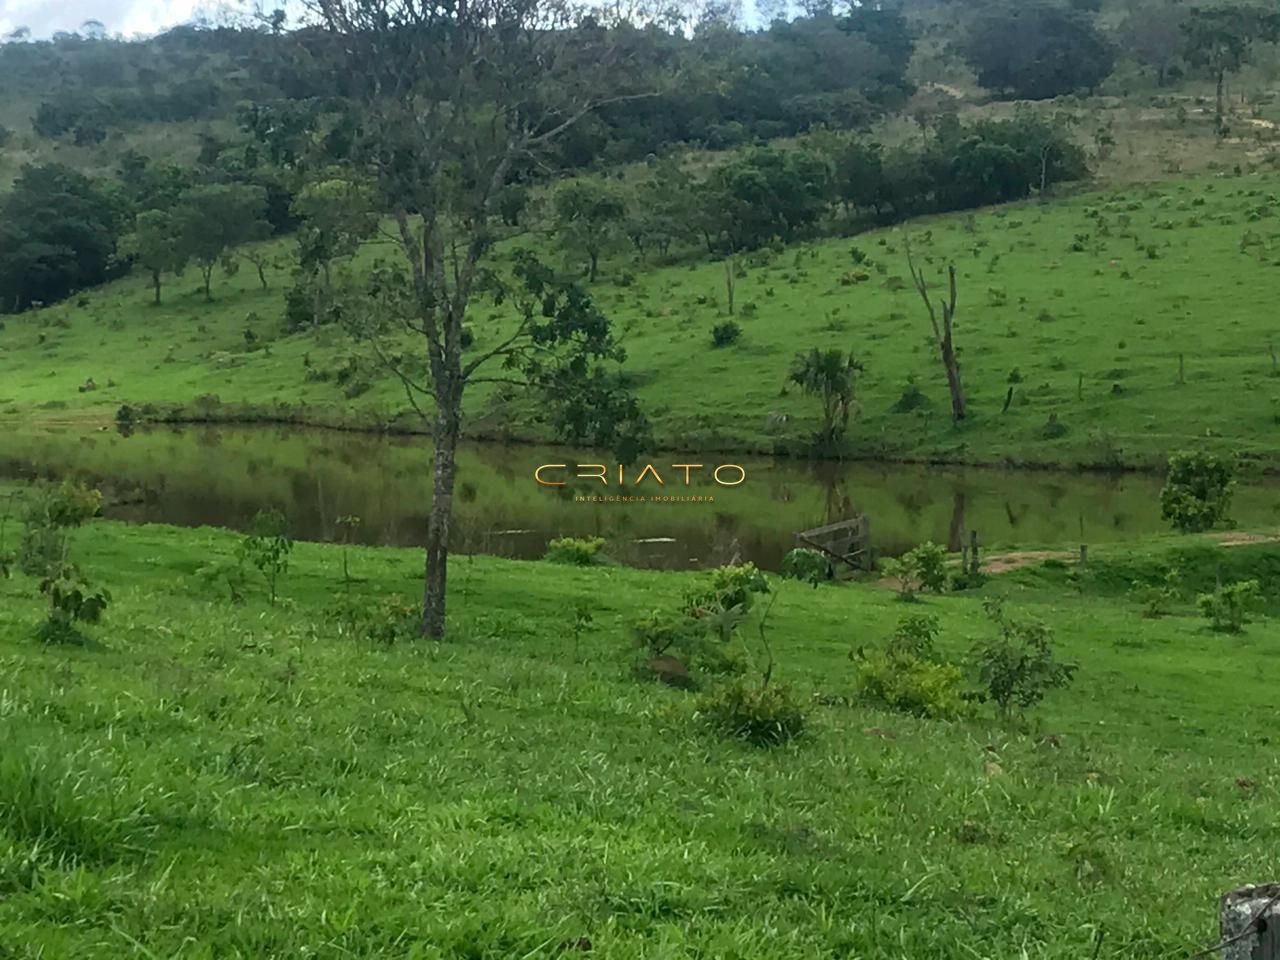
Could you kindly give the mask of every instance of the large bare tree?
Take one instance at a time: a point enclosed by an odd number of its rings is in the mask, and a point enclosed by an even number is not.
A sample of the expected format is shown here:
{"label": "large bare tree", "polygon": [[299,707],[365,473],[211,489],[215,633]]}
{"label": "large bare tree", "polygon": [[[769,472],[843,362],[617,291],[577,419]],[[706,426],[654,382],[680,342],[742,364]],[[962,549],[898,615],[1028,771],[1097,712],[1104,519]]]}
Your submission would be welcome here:
{"label": "large bare tree", "polygon": [[930,320],[934,339],[937,346],[948,383],[953,421],[958,422],[966,418],[967,412],[967,400],[962,381],[954,337],[953,327],[957,302],[957,279],[954,264],[948,265],[947,271],[948,281],[945,299],[940,300],[939,309],[935,309],[923,269],[917,267],[913,258],[909,240],[905,244],[909,270],[916,289],[923,301]]}
{"label": "large bare tree", "polygon": [[401,302],[403,327],[421,347],[411,360],[399,359],[393,350],[378,351],[403,383],[413,405],[431,419],[434,457],[424,576],[423,633],[434,639],[445,635],[449,539],[464,391],[475,382],[520,380],[512,373],[547,345],[548,329],[532,311],[488,348],[468,352],[465,324],[471,302],[494,278],[485,263],[502,228],[498,207],[503,191],[515,177],[545,169],[549,148],[578,122],[605,103],[643,94],[637,70],[629,69],[627,34],[613,10],[609,26],[560,0],[307,0],[311,21],[323,31],[310,42],[330,60],[360,117],[352,158],[377,185],[394,221],[395,244],[411,291]]}

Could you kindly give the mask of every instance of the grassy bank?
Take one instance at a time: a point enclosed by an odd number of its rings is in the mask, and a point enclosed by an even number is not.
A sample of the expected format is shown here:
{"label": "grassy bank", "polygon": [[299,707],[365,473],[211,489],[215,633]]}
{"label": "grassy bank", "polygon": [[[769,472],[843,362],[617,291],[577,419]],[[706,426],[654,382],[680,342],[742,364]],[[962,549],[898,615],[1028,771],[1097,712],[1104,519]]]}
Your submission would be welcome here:
{"label": "grassy bank", "polygon": [[[611,264],[593,293],[625,334],[630,372],[663,448],[700,451],[804,451],[817,424],[818,404],[785,384],[791,357],[808,348],[851,348],[867,367],[858,387],[861,416],[850,428],[848,456],[971,463],[1155,466],[1172,449],[1193,444],[1235,449],[1268,464],[1280,462],[1271,295],[1280,254],[1274,225],[1280,174],[1201,178],[911,223],[916,252],[932,272],[954,259],[961,273],[956,335],[974,417],[958,428],[950,423],[945,390],[922,305],[907,281],[902,229],[742,256],[734,317],[743,334],[733,346],[712,348],[710,327],[729,319],[722,263],[646,267],[621,258]],[[216,284],[214,302],[206,305],[188,278],[172,285],[162,306],[150,307],[143,277],[127,279],[63,305],[6,320],[0,335],[0,416],[110,419],[121,404],[154,405],[153,416],[206,420],[263,419],[377,429],[419,429],[398,384],[381,375],[374,359],[334,328],[286,336],[280,328],[286,273],[276,270],[265,292],[247,269]],[[547,439],[527,404],[499,398],[483,384],[469,395],[468,428],[472,436]],[[505,311],[478,304],[472,312],[476,350],[495,343],[510,320]]]}
{"label": "grassy bank", "polygon": [[[232,605],[196,575],[209,562],[232,557],[236,534],[95,522],[78,535],[76,551],[90,577],[111,589],[115,601],[87,647],[43,647],[31,638],[43,606],[29,578],[0,582],[0,940],[6,956],[549,957],[587,950],[604,957],[1082,957],[1104,928],[1103,958],[1166,958],[1213,940],[1217,894],[1270,870],[1280,769],[1270,751],[1274,622],[1261,617],[1236,638],[1209,633],[1184,600],[1169,618],[1147,621],[1113,583],[1126,563],[1154,573],[1168,560],[1167,548],[1099,551],[1085,579],[1038,567],[991,581],[981,590],[906,606],[876,587],[782,585],[769,619],[781,682],[814,702],[805,737],[770,751],[712,736],[695,717],[696,695],[631,679],[626,624],[643,611],[676,603],[695,576],[462,557],[452,571],[452,642],[374,647],[348,637],[325,611],[342,592],[340,548],[298,544],[275,608],[256,585],[244,605]],[[938,615],[943,648],[958,655],[989,629],[979,600],[993,594],[1053,625],[1063,653],[1081,664],[1075,686],[1049,697],[1033,731],[997,724],[988,715],[955,724],[921,720],[863,705],[853,697],[851,646],[880,643],[905,611]],[[348,557],[357,597],[417,594],[419,552],[354,548]],[[1235,547],[1231,563],[1269,570],[1276,547]],[[1202,580],[1217,561],[1208,546],[1184,563]],[[570,608],[582,602],[594,620],[575,643]]]}

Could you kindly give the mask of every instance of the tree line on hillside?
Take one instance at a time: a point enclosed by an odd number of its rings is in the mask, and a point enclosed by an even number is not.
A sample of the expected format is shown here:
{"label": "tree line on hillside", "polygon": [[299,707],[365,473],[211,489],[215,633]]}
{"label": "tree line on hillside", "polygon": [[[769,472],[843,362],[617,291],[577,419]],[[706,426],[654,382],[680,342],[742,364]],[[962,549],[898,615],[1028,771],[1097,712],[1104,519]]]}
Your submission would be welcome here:
{"label": "tree line on hillside", "polygon": [[0,198],[0,313],[14,313],[56,301],[124,274],[137,265],[151,278],[156,303],[160,301],[163,275],[181,273],[189,263],[198,268],[206,297],[210,296],[213,271],[219,264],[230,271],[242,260],[256,257],[255,249],[241,246],[295,229],[298,221],[292,209],[293,195],[277,172],[265,167],[251,169],[232,163],[189,168],[171,164],[153,164],[140,154],[130,152],[111,178],[92,177],[57,163],[24,166],[10,192]]}
{"label": "tree line on hillside", "polygon": [[[856,7],[838,16],[827,11],[751,32],[722,15],[704,16],[697,30],[687,31],[688,16],[634,26],[620,22],[607,28],[591,17],[571,28],[580,35],[608,33],[624,69],[643,75],[659,70],[680,80],[645,96],[603,105],[559,138],[552,155],[561,167],[634,160],[679,144],[695,143],[716,148],[796,134],[817,123],[844,129],[862,125],[900,106],[912,89],[905,76],[915,43],[904,16],[892,7]],[[350,91],[343,75],[328,68],[335,56],[332,33],[312,25],[287,32],[280,12],[264,28],[178,28],[146,41],[128,41],[63,34],[50,41],[0,44],[0,87],[36,100],[31,130],[41,138],[94,146],[114,133],[146,121],[197,121],[231,116],[245,103],[274,103],[285,106],[347,98]]]}
{"label": "tree line on hillside", "polygon": [[627,181],[603,177],[580,177],[563,182],[552,194],[548,223],[565,251],[582,263],[589,280],[595,280],[601,258],[628,248],[642,261],[691,243],[711,255],[731,254],[826,233],[849,233],[866,226],[890,224],[926,213],[960,210],[1026,198],[1034,191],[1088,176],[1086,156],[1064,127],[1026,111],[1012,119],[964,124],[951,115],[939,119],[921,138],[888,148],[862,135],[830,133],[814,135],[795,145],[758,147],[738,153],[701,176],[692,175],[673,160],[656,161],[640,177]]}
{"label": "tree line on hillside", "polygon": [[[504,186],[498,205],[507,228],[549,228],[594,281],[601,259],[629,247],[641,260],[678,251],[718,255],[935,212],[1010,201],[1088,174],[1084,154],[1062,126],[1025,112],[1010,120],[966,124],[944,116],[921,139],[888,148],[859,135],[823,132],[794,145],[759,147],[732,154],[703,174],[690,173],[675,159],[653,160],[638,178],[576,177],[553,189],[545,208],[536,202],[538,193],[516,183]],[[293,329],[333,320],[328,310],[332,263],[350,257],[376,227],[374,190],[351,173],[350,143],[342,138],[313,136],[319,127],[302,126],[296,135],[313,149],[304,163],[288,143],[295,131],[265,126],[261,110],[245,120],[262,141],[213,154],[212,165],[189,169],[128,154],[111,180],[97,180],[56,164],[27,167],[0,203],[0,313],[58,301],[136,267],[146,271],[158,304],[165,278],[196,266],[205,298],[211,297],[214,269],[249,264],[266,287],[266,266],[253,242],[295,231],[294,259],[300,279],[288,296],[287,319]]]}
{"label": "tree line on hillside", "polygon": [[[578,167],[635,160],[683,143],[721,149],[804,132],[814,126],[854,130],[901,106],[914,88],[907,76],[919,29],[899,4],[850,4],[837,13],[830,3],[812,2],[795,20],[777,18],[761,29],[746,29],[730,4],[661,11],[640,25],[586,18],[574,31],[610,34],[623,69],[642,74],[659,71],[679,80],[646,96],[605,104],[562,133],[550,154],[561,166]],[[313,22],[287,31],[285,12],[278,10],[259,24],[210,28],[187,24],[146,40],[111,39],[101,26],[39,42],[20,29],[0,43],[0,89],[33,103],[31,130],[39,138],[91,146],[140,123],[198,121],[230,117],[245,103],[298,104],[349,97],[349,82],[329,67],[335,56],[332,34]],[[980,84],[998,99],[1043,99],[1096,88],[1124,58],[1151,70],[1161,85],[1189,70],[1201,70],[1223,88],[1226,77],[1251,61],[1256,44],[1276,42],[1280,15],[1263,4],[1250,2],[1206,4],[1137,0],[1118,23],[1108,27],[1099,16],[1097,0],[994,0],[946,6],[949,52],[972,68]]]}

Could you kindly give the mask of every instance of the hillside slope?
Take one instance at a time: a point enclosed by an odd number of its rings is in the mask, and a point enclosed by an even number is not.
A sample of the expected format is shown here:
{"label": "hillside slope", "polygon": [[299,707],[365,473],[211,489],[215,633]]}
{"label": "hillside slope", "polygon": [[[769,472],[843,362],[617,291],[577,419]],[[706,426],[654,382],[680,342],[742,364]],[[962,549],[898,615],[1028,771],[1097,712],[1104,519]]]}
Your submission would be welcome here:
{"label": "hillside slope", "polygon": [[[77,541],[77,558],[116,598],[89,647],[42,646],[30,638],[46,607],[28,577],[0,583],[0,655],[5,666],[0,768],[0,942],[25,945],[23,956],[107,958],[158,956],[513,958],[591,955],[618,959],[707,956],[778,960],[848,957],[1029,957],[1077,960],[1105,929],[1108,956],[1146,960],[1185,955],[1211,941],[1218,895],[1271,868],[1280,772],[1270,745],[1274,620],[1257,617],[1243,637],[1210,636],[1186,604],[1161,621],[1142,618],[1133,602],[999,579],[983,590],[1052,623],[1061,655],[1080,664],[1076,682],[1037,708],[1035,733],[988,719],[931,722],[859,701],[850,647],[882,644],[905,611],[889,591],[780,583],[768,630],[778,659],[772,683],[793,688],[810,711],[803,739],[772,752],[708,735],[690,694],[630,679],[627,623],[706,580],[606,567],[579,569],[478,558],[452,578],[455,642],[438,645],[356,639],[329,610],[342,591],[340,548],[298,544],[275,607],[258,585],[236,606],[194,574],[235,554],[232,533],[93,523]],[[383,609],[420,588],[420,552],[353,549],[355,609]],[[975,598],[955,595],[915,605],[940,619],[939,649],[954,657],[992,630]],[[591,609],[594,624],[574,639],[565,610]],[[1257,549],[1252,563],[1274,570],[1275,553]]]}
{"label": "hillside slope", "polygon": [[[695,450],[802,450],[817,424],[818,404],[784,385],[792,356],[812,348],[851,348],[867,367],[859,383],[860,418],[849,428],[852,455],[973,462],[1151,464],[1171,449],[1196,443],[1235,448],[1268,462],[1280,461],[1280,385],[1270,344],[1278,332],[1273,302],[1280,279],[1280,173],[1195,179],[915,222],[904,228],[747,255],[740,260],[735,319],[744,331],[736,345],[713,349],[709,329],[728,318],[723,263],[709,262],[644,270],[633,264],[613,263],[592,292],[625,334],[630,373],[664,447]],[[184,416],[295,419],[321,423],[418,428],[398,385],[379,375],[375,361],[334,327],[290,336],[280,332],[285,275],[278,271],[265,292],[250,269],[219,282],[208,305],[189,277],[156,309],[141,276],[120,281],[67,303],[7,320],[0,334],[0,416],[111,417],[120,404],[180,405]],[[974,417],[957,429],[949,420],[945,387],[923,307],[907,278],[903,238],[909,233],[918,256],[936,277],[951,258],[959,268],[958,344]],[[468,396],[471,435],[546,438],[523,404],[494,404],[492,392],[479,387]],[[472,313],[477,349],[494,342],[510,319],[506,312],[478,303]],[[247,349],[245,328],[253,330],[256,350]]]}

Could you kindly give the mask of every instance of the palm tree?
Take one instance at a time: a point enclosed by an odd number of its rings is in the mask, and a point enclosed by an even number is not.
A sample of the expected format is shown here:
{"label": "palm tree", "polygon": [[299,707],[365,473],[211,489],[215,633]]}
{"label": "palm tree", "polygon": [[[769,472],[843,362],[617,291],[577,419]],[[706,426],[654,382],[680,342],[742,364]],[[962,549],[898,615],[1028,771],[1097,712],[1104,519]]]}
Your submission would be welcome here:
{"label": "palm tree", "polygon": [[799,386],[806,395],[820,397],[823,405],[823,427],[817,437],[818,445],[829,448],[836,446],[846,432],[850,415],[855,403],[855,378],[864,368],[850,350],[847,355],[839,349],[823,351],[813,347],[808,353],[797,353],[787,379]]}

